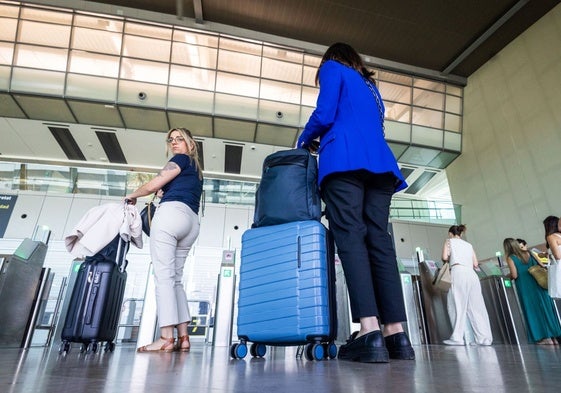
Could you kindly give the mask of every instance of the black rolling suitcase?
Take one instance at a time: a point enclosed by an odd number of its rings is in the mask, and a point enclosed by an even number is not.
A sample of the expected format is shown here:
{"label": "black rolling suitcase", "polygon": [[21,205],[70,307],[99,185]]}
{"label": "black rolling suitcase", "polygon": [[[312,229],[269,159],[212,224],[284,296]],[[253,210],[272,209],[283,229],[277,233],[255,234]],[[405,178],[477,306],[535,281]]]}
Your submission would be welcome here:
{"label": "black rolling suitcase", "polygon": [[85,261],[80,265],[61,336],[62,340],[59,353],[70,352],[71,342],[81,343],[81,352],[97,352],[99,343],[105,342],[105,351],[113,351],[115,345],[114,340],[116,336],[127,277],[126,268],[126,254],[130,243],[123,240],[118,236],[98,253],[90,257],[86,257]]}

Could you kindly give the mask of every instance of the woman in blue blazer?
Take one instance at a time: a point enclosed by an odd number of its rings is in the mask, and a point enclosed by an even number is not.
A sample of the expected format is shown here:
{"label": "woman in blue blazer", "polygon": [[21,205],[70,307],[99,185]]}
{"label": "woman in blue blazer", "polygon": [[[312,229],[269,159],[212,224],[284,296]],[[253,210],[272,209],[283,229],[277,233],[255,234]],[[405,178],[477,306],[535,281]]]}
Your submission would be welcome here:
{"label": "woman in blue blazer", "polygon": [[384,105],[373,79],[373,72],[367,70],[359,54],[349,44],[335,43],[324,53],[315,81],[320,87],[317,105],[298,141],[298,147],[310,150],[315,139],[319,138],[319,181],[322,197],[326,204],[326,213],[337,247],[344,271],[349,292],[353,322],[360,322],[360,331],[353,333],[345,345],[340,347],[339,358],[363,362],[388,362],[389,358],[400,359],[415,359],[414,351],[401,323],[406,320],[404,304],[395,250],[388,229],[389,211],[392,195],[407,186],[394,157],[384,138]]}

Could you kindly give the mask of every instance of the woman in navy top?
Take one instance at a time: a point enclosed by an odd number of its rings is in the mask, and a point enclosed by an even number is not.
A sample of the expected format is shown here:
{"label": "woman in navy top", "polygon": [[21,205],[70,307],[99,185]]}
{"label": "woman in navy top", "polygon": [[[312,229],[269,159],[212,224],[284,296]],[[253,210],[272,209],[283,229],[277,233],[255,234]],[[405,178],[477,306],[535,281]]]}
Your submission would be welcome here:
{"label": "woman in navy top", "polygon": [[[153,343],[138,348],[138,352],[170,352],[174,350],[189,351],[190,345],[187,326],[191,319],[183,283],[183,271],[187,256],[199,233],[199,223],[198,214],[203,182],[202,172],[199,163],[198,148],[189,130],[182,128],[174,128],[167,133],[167,153],[172,153],[172,157],[158,175],[125,198],[135,205],[137,198],[156,192],[161,199],[151,224],[150,235],[150,247],[154,273],[158,321],[162,336]],[[174,329],[177,329],[178,342],[175,346]]]}
{"label": "woman in navy top", "polygon": [[[389,211],[392,195],[407,186],[394,157],[384,138],[384,105],[373,79],[373,72],[367,70],[359,54],[349,44],[337,43],[329,47],[323,57],[315,79],[320,88],[316,107],[298,141],[298,147],[310,149],[315,139],[319,138],[319,181],[322,197],[326,204],[326,215],[335,240],[344,271],[348,288],[353,322],[360,322],[360,331],[354,333],[340,349],[338,358],[364,362],[388,362],[389,358],[404,359],[414,359],[414,351],[401,323],[406,320],[402,291],[395,250],[388,229]],[[384,327],[383,334],[379,327],[382,323]]]}

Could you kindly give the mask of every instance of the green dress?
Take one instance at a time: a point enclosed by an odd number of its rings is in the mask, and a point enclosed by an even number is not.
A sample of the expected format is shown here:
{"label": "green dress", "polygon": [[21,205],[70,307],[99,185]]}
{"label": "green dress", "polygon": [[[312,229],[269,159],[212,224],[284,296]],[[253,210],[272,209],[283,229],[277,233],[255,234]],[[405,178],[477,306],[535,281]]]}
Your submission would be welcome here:
{"label": "green dress", "polygon": [[523,263],[516,255],[510,256],[514,263],[518,273],[518,277],[515,281],[517,291],[523,314],[526,318],[528,338],[529,342],[535,343],[545,338],[556,337],[561,337],[561,326],[555,310],[554,304],[546,289],[541,288],[528,271],[529,266],[538,264],[532,256],[527,264]]}

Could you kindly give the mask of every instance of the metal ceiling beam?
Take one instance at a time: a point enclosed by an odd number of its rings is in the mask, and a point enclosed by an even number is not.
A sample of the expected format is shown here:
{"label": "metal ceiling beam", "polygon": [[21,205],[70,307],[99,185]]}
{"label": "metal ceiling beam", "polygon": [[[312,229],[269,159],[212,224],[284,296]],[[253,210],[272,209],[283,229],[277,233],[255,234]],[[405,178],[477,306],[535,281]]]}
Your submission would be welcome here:
{"label": "metal ceiling beam", "polygon": [[202,24],[204,23],[203,14],[202,4],[202,0],[193,0],[194,14],[196,23],[198,24]]}
{"label": "metal ceiling beam", "polygon": [[184,15],[184,0],[176,0],[176,15],[178,19],[183,19]]}
{"label": "metal ceiling beam", "polygon": [[485,41],[490,37],[505,23],[525,5],[530,1],[528,0],[520,0],[500,18],[488,29],[480,36],[442,71],[443,74],[449,74],[453,70]]}

